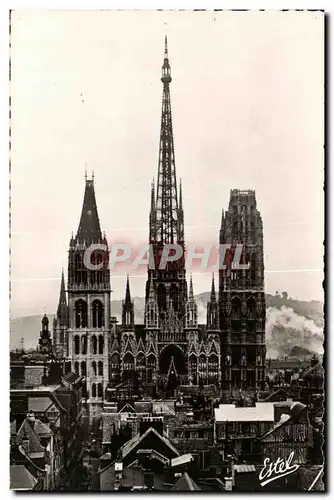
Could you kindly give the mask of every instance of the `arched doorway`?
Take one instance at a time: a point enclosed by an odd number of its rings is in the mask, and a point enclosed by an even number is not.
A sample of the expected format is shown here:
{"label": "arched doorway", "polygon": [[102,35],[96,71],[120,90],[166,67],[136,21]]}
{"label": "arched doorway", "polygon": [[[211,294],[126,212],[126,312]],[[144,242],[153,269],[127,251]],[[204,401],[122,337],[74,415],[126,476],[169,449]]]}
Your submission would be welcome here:
{"label": "arched doorway", "polygon": [[181,348],[174,344],[170,344],[163,349],[160,355],[159,363],[160,369],[161,374],[167,374],[172,362],[172,357],[174,363],[175,369],[178,375],[182,375],[186,373],[186,364],[185,355]]}

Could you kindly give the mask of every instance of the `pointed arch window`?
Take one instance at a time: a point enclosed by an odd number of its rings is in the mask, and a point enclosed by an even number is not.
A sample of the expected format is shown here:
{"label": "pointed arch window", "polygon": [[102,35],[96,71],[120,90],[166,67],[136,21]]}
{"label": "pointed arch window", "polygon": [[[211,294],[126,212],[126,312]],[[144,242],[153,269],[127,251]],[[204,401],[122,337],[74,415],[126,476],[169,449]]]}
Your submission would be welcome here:
{"label": "pointed arch window", "polygon": [[99,335],[98,344],[99,350],[99,354],[103,354],[104,348],[104,339],[102,335]]}
{"label": "pointed arch window", "polygon": [[87,303],[82,299],[80,299],[75,302],[75,316],[76,328],[87,328],[87,321],[88,317],[87,312]]}
{"label": "pointed arch window", "polygon": [[100,361],[98,363],[98,374],[99,376],[103,376],[103,363],[104,362]]}
{"label": "pointed arch window", "polygon": [[95,300],[92,305],[92,322],[93,328],[102,328],[104,325],[104,309],[103,305],[100,300]]}
{"label": "pointed arch window", "polygon": [[77,334],[74,338],[74,354],[76,354],[76,355],[80,354],[80,339],[78,335]]}
{"label": "pointed arch window", "polygon": [[92,385],[92,397],[95,398],[96,396],[96,385],[94,382]]}
{"label": "pointed arch window", "polygon": [[82,376],[86,376],[87,374],[86,363],[87,362],[83,361],[81,363],[81,374]]}
{"label": "pointed arch window", "polygon": [[97,339],[96,335],[93,335],[91,339],[91,353],[94,355],[98,354],[97,353]]}
{"label": "pointed arch window", "polygon": [[235,297],[232,301],[232,320],[240,320],[241,318],[241,302],[239,298]]}
{"label": "pointed arch window", "polygon": [[79,375],[79,364],[80,363],[76,362],[74,364],[74,370],[75,374]]}
{"label": "pointed arch window", "polygon": [[102,383],[99,383],[97,387],[98,393],[98,397],[101,398],[103,397],[103,388]]}
{"label": "pointed arch window", "polygon": [[97,366],[95,361],[93,361],[92,364],[92,368],[93,376],[96,376],[97,374]]}
{"label": "pointed arch window", "polygon": [[85,355],[87,354],[87,335],[83,335],[81,338],[81,344],[82,354]]}

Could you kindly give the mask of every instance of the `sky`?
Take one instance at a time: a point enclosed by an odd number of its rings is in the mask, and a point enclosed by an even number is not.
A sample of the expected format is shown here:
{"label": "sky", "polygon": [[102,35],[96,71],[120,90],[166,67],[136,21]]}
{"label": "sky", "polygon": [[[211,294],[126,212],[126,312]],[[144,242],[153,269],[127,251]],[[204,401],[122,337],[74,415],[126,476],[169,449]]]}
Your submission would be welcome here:
{"label": "sky", "polygon": [[[58,302],[61,268],[67,268],[67,254],[71,233],[77,231],[83,200],[86,167],[89,177],[94,170],[96,195],[100,221],[110,244],[121,243],[137,246],[148,243],[148,220],[151,180],[157,177],[162,85],[160,79],[165,33],[168,37],[169,56],[172,72],[171,94],[177,177],[182,177],[186,244],[191,245],[217,245],[222,210],[228,207],[230,189],[255,189],[258,207],[264,220],[265,292],[274,294],[278,290],[301,300],[322,300],[324,219],[323,185],[324,179],[324,42],[323,15],[318,12],[294,12],[90,11],[16,11],[12,13],[11,36],[11,312],[13,317],[54,312]],[[111,273],[113,299],[124,297],[126,268]],[[193,275],[195,293],[209,291],[212,274],[197,268]],[[132,275],[130,270],[132,296],[143,296],[146,273]]]}

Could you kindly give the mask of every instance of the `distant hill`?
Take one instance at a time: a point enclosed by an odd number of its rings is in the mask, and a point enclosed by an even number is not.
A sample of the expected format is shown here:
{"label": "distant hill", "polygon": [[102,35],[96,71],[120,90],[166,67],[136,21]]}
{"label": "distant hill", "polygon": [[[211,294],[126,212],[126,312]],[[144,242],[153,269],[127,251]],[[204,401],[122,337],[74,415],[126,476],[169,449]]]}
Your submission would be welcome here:
{"label": "distant hill", "polygon": [[[267,314],[266,334],[267,354],[273,358],[290,355],[291,349],[296,348],[296,352],[299,357],[303,357],[303,348],[311,353],[321,354],[323,350],[323,303],[316,301],[300,301],[286,297],[270,295],[266,294]],[[20,347],[20,340],[23,336],[25,349],[35,348],[38,341],[41,324],[42,314],[11,319],[10,348],[14,349]],[[196,296],[199,323],[206,323],[206,306],[210,296],[210,292],[206,292]],[[144,312],[144,297],[134,297],[135,317],[138,323],[143,322]],[[112,301],[111,314],[121,320],[122,300]],[[53,315],[49,315],[50,328],[52,328]]]}

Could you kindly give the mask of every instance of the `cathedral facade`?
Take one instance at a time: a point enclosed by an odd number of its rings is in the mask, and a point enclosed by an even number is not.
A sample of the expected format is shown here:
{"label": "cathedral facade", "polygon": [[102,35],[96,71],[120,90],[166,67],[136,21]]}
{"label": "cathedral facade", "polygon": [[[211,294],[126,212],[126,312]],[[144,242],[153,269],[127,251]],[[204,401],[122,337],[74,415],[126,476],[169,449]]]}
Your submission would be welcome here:
{"label": "cathedral facade", "polygon": [[157,396],[178,386],[214,386],[219,390],[230,392],[236,389],[260,389],[264,382],[265,347],[264,343],[265,301],[263,285],[263,249],[261,216],[256,208],[255,192],[232,190],[228,211],[223,213],[219,243],[245,244],[244,258],[251,263],[250,271],[234,271],[229,268],[219,273],[219,293],[217,298],[213,276],[210,298],[207,305],[207,325],[199,325],[192,279],[187,280],[184,254],[178,259],[161,268],[160,264],[165,245],[177,245],[185,251],[184,220],[181,183],[177,185],[176,176],[170,90],[172,80],[166,41],[161,78],[163,89],[157,184],[151,185],[151,207],[149,217],[149,240],[155,266],[149,266],[145,291],[144,324],[136,324],[129,277],[126,282],[121,321],[117,325],[111,314],[111,292],[108,259],[98,251],[92,252],[91,263],[100,265],[98,270],[89,270],[85,264],[85,251],[93,245],[104,245],[108,256],[108,243],[101,231],[95,196],[94,179],[86,179],[82,213],[76,236],[71,238],[69,248],[67,288],[62,274],[59,304],[53,327],[53,345],[59,356],[67,360],[67,368],[86,377],[86,395],[92,414],[96,414],[102,406],[107,389],[134,377],[142,384],[155,389]]}

